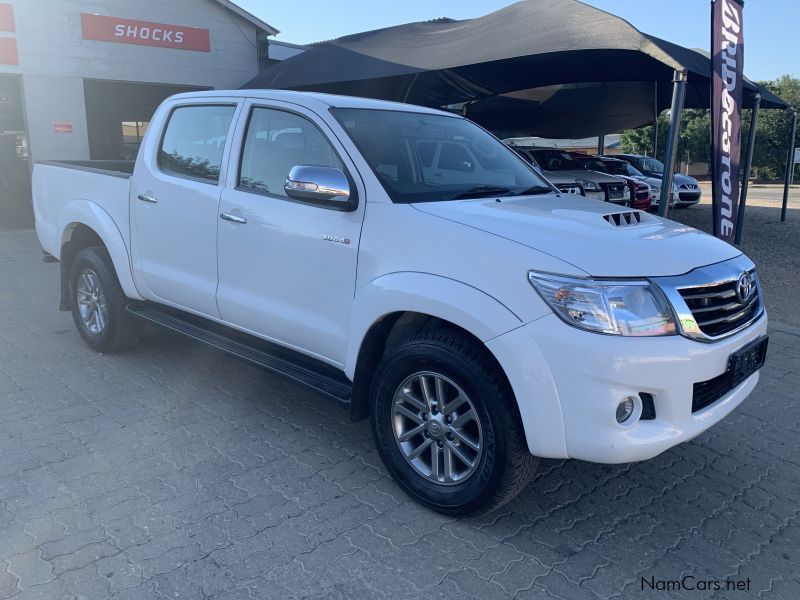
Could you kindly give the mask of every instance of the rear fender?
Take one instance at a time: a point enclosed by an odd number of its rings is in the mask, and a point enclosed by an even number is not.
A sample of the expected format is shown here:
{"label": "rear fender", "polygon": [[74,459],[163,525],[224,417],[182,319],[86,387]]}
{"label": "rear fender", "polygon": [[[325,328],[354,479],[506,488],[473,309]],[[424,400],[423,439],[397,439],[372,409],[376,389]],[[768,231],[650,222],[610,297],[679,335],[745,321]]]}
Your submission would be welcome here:
{"label": "rear fender", "polygon": [[[129,255],[129,249],[118,226],[106,211],[96,203],[87,200],[77,199],[66,204],[59,215],[58,222],[59,239],[57,248],[59,253],[58,258],[62,259],[61,254],[66,243],[70,241],[76,226],[81,224],[93,230],[103,242],[110,256],[122,289],[127,297],[133,299],[143,299],[137,290],[132,272]],[[64,269],[69,268],[62,262],[62,277]]]}

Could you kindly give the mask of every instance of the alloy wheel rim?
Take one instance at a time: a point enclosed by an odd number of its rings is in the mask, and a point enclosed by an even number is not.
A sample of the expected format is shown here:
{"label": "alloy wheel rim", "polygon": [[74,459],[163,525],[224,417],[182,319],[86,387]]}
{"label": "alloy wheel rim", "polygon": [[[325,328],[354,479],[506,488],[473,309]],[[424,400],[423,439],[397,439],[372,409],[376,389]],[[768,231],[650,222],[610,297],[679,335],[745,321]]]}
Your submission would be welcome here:
{"label": "alloy wheel rim", "polygon": [[88,331],[96,336],[102,334],[108,323],[108,313],[106,299],[99,278],[94,270],[86,269],[80,274],[76,291],[78,308],[83,324]]}
{"label": "alloy wheel rim", "polygon": [[475,406],[462,388],[448,378],[435,372],[426,371],[416,373],[406,378],[398,387],[393,397],[391,418],[395,440],[404,458],[417,473],[434,483],[441,485],[455,485],[463,482],[476,472],[484,451],[482,429]]}

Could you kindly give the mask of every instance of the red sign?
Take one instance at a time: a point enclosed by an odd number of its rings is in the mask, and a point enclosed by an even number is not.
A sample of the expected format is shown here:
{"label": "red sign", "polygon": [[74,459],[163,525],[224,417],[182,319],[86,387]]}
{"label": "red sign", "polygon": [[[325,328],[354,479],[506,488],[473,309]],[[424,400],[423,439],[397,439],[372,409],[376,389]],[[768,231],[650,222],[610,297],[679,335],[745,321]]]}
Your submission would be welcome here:
{"label": "red sign", "polygon": [[0,64],[11,65],[18,65],[19,61],[16,40],[12,38],[0,38]]}
{"label": "red sign", "polygon": [[81,16],[83,39],[138,45],[163,47],[206,52],[210,52],[210,31],[205,29],[103,16],[83,13]]}
{"label": "red sign", "polygon": [[0,31],[11,32],[15,32],[15,27],[13,15],[13,6],[6,3],[0,3]]}
{"label": "red sign", "polygon": [[73,123],[68,121],[53,121],[53,132],[56,134],[72,134],[74,130]]}

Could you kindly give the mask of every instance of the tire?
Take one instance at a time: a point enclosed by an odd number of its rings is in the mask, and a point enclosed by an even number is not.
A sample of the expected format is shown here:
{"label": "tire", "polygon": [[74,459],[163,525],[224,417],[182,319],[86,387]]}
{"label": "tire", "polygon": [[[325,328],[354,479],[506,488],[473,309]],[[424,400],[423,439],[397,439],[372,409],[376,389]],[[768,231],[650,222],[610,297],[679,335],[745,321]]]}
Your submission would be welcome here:
{"label": "tire", "polygon": [[[84,342],[93,350],[104,353],[114,353],[123,351],[132,347],[139,341],[143,325],[125,309],[128,301],[119,283],[110,257],[106,249],[100,245],[83,249],[75,256],[69,272],[69,302],[74,322]],[[97,313],[104,314],[105,318],[98,320]],[[86,294],[94,288],[96,294]],[[95,307],[87,306],[87,301]],[[79,302],[79,295],[83,303]]]}
{"label": "tire", "polygon": [[[509,501],[525,488],[534,472],[539,459],[529,453],[514,395],[502,370],[484,346],[458,331],[437,330],[414,335],[387,349],[376,370],[371,392],[371,425],[377,449],[388,471],[402,489],[416,501],[442,514],[462,516],[494,510]],[[431,393],[426,396],[435,398],[434,410],[428,410],[423,384]],[[446,399],[443,410],[437,410],[439,396]],[[455,447],[474,467],[462,461],[456,453]],[[425,450],[414,458],[417,449],[426,444]],[[445,454],[449,454],[450,478],[448,472]]]}

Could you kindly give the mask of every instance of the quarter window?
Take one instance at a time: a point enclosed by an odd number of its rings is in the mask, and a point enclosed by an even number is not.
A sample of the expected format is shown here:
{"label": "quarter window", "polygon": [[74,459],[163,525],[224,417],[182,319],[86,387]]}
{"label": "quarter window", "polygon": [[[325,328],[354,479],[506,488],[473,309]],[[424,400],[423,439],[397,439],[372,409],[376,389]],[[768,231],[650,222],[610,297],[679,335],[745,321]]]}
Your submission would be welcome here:
{"label": "quarter window", "polygon": [[275,109],[255,108],[252,113],[248,127],[242,158],[238,185],[240,189],[282,197],[287,197],[283,187],[292,168],[299,165],[334,167],[344,171],[344,165],[323,133],[309,120],[299,115]]}
{"label": "quarter window", "polygon": [[161,169],[172,174],[218,183],[223,154],[236,106],[199,105],[176,108],[172,113],[164,135],[158,157],[158,163]]}

